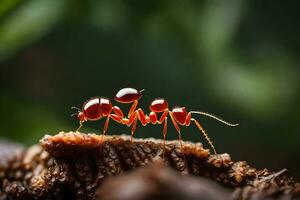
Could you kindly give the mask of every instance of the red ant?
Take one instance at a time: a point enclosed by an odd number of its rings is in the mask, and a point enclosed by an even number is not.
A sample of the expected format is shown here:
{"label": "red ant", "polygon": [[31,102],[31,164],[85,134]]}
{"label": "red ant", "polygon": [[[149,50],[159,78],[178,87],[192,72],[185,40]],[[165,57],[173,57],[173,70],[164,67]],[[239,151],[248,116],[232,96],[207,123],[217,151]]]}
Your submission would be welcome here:
{"label": "red ant", "polygon": [[[187,112],[185,107],[175,107],[170,111],[168,107],[168,103],[165,99],[161,98],[153,100],[149,107],[151,111],[149,115],[145,115],[141,108],[136,109],[138,102],[142,95],[143,90],[139,91],[133,88],[124,88],[119,90],[115,97],[115,100],[121,103],[127,104],[128,103],[133,103],[126,118],[121,109],[116,106],[112,106],[112,104],[108,98],[99,97],[95,97],[90,99],[83,104],[82,110],[78,109],[78,113],[77,115],[79,119],[80,125],[77,131],[82,127],[82,123],[86,121],[93,121],[98,120],[107,116],[103,131],[103,134],[105,134],[107,130],[110,118],[119,123],[127,125],[128,127],[132,126],[131,129],[131,141],[136,129],[138,119],[144,127],[145,126],[150,123],[155,124],[163,124],[163,128],[164,144],[166,139],[168,117],[169,115],[174,126],[178,133],[179,136],[180,146],[182,141],[181,137],[181,133],[179,125],[184,126],[190,126],[191,122],[194,122],[196,126],[202,133],[212,148],[215,154],[217,153],[213,144],[207,133],[196,119],[192,117],[192,114],[197,114],[206,116],[212,118],[229,126],[236,126],[239,124],[232,124],[225,121],[211,114],[203,112],[197,111],[193,111]],[[162,113],[159,119],[157,115],[158,113]]]}

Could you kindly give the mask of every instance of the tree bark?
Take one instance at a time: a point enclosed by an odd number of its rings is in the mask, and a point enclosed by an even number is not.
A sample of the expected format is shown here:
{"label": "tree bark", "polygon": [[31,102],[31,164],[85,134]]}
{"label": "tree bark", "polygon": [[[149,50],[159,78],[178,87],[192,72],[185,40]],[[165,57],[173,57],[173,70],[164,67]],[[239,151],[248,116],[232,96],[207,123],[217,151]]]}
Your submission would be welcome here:
{"label": "tree bark", "polygon": [[287,169],[276,172],[271,172],[266,169],[259,170],[249,166],[245,161],[232,161],[229,154],[211,155],[208,149],[204,149],[201,143],[183,142],[182,149],[178,141],[167,141],[165,147],[162,140],[148,139],[134,139],[131,144],[129,136],[101,136],[93,134],[86,134],[71,132],[66,133],[62,132],[53,136],[44,136],[39,143],[26,149],[20,145],[7,142],[0,143],[0,199],[139,199],[180,199],[184,198],[189,199],[226,199],[290,199],[300,197],[300,184],[287,174]]}

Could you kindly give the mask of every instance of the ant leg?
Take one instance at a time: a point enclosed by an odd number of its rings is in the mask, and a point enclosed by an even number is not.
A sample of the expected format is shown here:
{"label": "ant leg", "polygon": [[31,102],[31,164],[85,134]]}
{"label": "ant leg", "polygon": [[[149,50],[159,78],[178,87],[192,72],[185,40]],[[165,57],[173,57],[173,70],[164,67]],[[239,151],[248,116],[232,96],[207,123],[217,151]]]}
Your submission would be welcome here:
{"label": "ant leg", "polygon": [[170,111],[169,110],[169,114],[171,118],[173,124],[178,133],[178,137],[180,145],[181,154],[183,155],[185,163],[185,169],[187,166],[186,158],[183,151],[183,149],[182,140],[180,128],[178,124],[175,119],[175,117],[174,117],[172,112]]}
{"label": "ant leg", "polygon": [[119,117],[122,118],[124,117],[124,115],[121,109],[117,106],[113,106],[113,108],[112,108],[114,113]]}
{"label": "ant leg", "polygon": [[147,125],[147,121],[146,116],[143,111],[143,110],[139,108],[137,111],[138,117],[144,127],[145,126]]}
{"label": "ant leg", "polygon": [[108,115],[106,120],[105,123],[103,131],[104,136],[105,135],[107,131],[109,123],[110,117],[110,115]]}
{"label": "ant leg", "polygon": [[174,126],[178,133],[180,134],[180,128],[177,123],[174,116],[173,117],[173,113],[170,111],[169,110],[169,114],[173,123]]}
{"label": "ant leg", "polygon": [[130,117],[126,123],[126,124],[128,127],[132,126],[131,133],[131,141],[132,143],[133,136],[136,129],[137,120],[138,118],[138,114],[136,110]]}
{"label": "ant leg", "polygon": [[166,141],[167,127],[167,119],[169,118],[165,118],[163,129],[164,145],[164,149],[165,149]]}
{"label": "ant leg", "polygon": [[134,112],[130,117],[126,123],[127,126],[130,127],[134,121],[137,116],[137,112]]}
{"label": "ant leg", "polygon": [[165,158],[166,150],[166,141],[167,127],[167,118],[168,120],[167,116],[164,121],[163,132],[164,143],[163,144],[163,160]]}
{"label": "ant leg", "polygon": [[189,112],[186,117],[185,124],[185,126],[189,126],[191,121],[191,112]]}
{"label": "ant leg", "polygon": [[110,117],[115,121],[119,123],[122,123],[122,118],[119,116],[115,114],[111,114]]}
{"label": "ant leg", "polygon": [[130,117],[134,112],[137,106],[138,102],[138,100],[135,100],[129,111],[128,116],[129,119]]}
{"label": "ant leg", "polygon": [[170,110],[166,109],[161,116],[158,122],[160,124],[162,124],[166,118],[169,111]]}
{"label": "ant leg", "polygon": [[193,118],[191,118],[191,121],[195,121],[193,122],[195,123],[197,127],[201,132],[204,136],[205,138],[212,148],[214,152],[214,154],[218,154],[217,153],[213,144],[211,140],[206,132],[197,120]]}
{"label": "ant leg", "polygon": [[103,129],[103,133],[101,137],[100,145],[102,146],[104,139],[104,135],[105,137],[108,126],[110,118],[110,115],[108,115],[106,119],[105,124]]}
{"label": "ant leg", "polygon": [[131,144],[133,141],[133,139],[134,133],[136,129],[137,121],[138,117],[136,113],[135,116],[132,126],[131,133],[131,139],[130,137]]}

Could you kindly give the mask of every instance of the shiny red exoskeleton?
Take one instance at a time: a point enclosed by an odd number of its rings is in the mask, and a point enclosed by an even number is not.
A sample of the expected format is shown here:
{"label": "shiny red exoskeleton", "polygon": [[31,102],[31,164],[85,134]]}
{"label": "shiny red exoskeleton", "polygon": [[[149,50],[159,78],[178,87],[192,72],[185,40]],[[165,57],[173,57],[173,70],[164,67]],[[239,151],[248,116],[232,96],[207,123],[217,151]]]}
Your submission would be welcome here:
{"label": "shiny red exoskeleton", "polygon": [[134,111],[138,103],[138,99],[143,95],[141,94],[143,90],[139,91],[135,89],[131,88],[123,88],[115,95],[115,100],[121,103],[133,103],[130,110],[129,109],[128,119],[125,117],[121,109],[117,106],[113,106],[109,98],[103,97],[95,97],[91,98],[84,103],[81,110],[79,108],[71,107],[78,110],[77,116],[79,120],[80,125],[77,130],[78,131],[82,126],[83,122],[88,121],[94,121],[99,120],[106,117],[106,121],[103,130],[104,135],[108,128],[109,122],[111,118],[117,122],[122,124],[126,124],[127,126],[131,126],[134,121],[133,117],[129,118]]}
{"label": "shiny red exoskeleton", "polygon": [[[123,113],[119,107],[115,106],[113,106],[111,102],[108,98],[102,97],[93,97],[85,102],[83,105],[82,110],[78,109],[79,110],[77,115],[80,123],[80,125],[77,131],[82,127],[83,122],[88,121],[94,121],[99,120],[105,117],[106,117],[106,121],[104,126],[103,133],[106,133],[108,126],[110,117],[112,113],[113,110],[115,114],[122,118],[124,117]],[[73,107],[71,108],[75,108],[77,107]]]}
{"label": "shiny red exoskeleton", "polygon": [[180,126],[190,126],[192,121],[201,132],[212,148],[215,154],[216,154],[215,148],[211,140],[208,136],[206,132],[201,125],[192,115],[195,114],[207,116],[219,121],[229,126],[236,126],[239,124],[232,124],[225,121],[211,114],[203,112],[197,111],[187,111],[185,107],[179,107],[177,106],[170,110],[168,103],[165,99],[161,98],[156,99],[152,101],[149,107],[150,112],[147,116],[141,108],[136,109],[138,104],[138,100],[142,97],[142,91],[144,90],[139,91],[133,88],[123,88],[117,92],[114,99],[120,103],[126,104],[133,103],[129,111],[127,116],[125,117],[121,109],[117,106],[113,106],[111,102],[108,98],[102,97],[95,97],[90,99],[83,104],[82,110],[78,109],[77,117],[79,118],[80,125],[77,131],[81,128],[83,122],[88,121],[92,121],[99,120],[103,118],[106,118],[105,124],[103,130],[103,134],[106,134],[108,127],[110,118],[117,122],[125,125],[131,128],[131,139],[133,136],[138,122],[139,120],[144,127],[148,124],[163,124],[163,131],[164,141],[166,140],[168,117],[170,117],[171,121],[178,133],[180,143],[181,145],[181,133]]}

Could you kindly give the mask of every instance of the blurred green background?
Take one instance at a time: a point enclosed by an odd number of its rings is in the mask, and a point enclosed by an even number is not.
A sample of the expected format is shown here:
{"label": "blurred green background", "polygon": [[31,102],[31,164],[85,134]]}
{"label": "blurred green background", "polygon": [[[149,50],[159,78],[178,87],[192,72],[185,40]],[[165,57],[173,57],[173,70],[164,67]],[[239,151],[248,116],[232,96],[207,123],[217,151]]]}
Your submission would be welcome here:
{"label": "blurred green background", "polygon": [[[218,151],[230,153],[234,160],[246,160],[252,165],[259,168],[267,167],[273,170],[288,168],[293,176],[299,176],[300,160],[299,149],[300,92],[299,83],[300,45],[299,2],[261,1],[257,0],[201,1],[178,1],[156,0],[152,1],[90,0],[85,1],[75,0],[0,0],[0,63],[1,67],[0,120],[0,136],[12,139],[28,145],[35,143],[45,134],[54,134],[62,130],[68,131],[77,129],[78,121],[70,116],[73,112],[69,107],[74,106],[80,107],[85,100],[93,96],[105,96],[112,98],[120,88],[128,86],[146,90],[139,104],[148,112],[148,104],[156,97],[164,97],[169,100],[170,105],[186,106],[189,110],[199,110],[213,113],[231,122],[237,122],[241,125],[236,128],[231,128],[208,118],[196,116],[212,138]],[[161,127],[139,125],[135,137],[149,137],[162,138]],[[193,126],[182,129],[184,140],[200,141],[209,146]],[[103,121],[86,123],[82,131],[99,133],[103,126]],[[111,122],[109,134],[129,133],[130,129]],[[169,124],[168,139],[177,139],[175,129]],[[116,104],[126,111],[130,106]]]}

